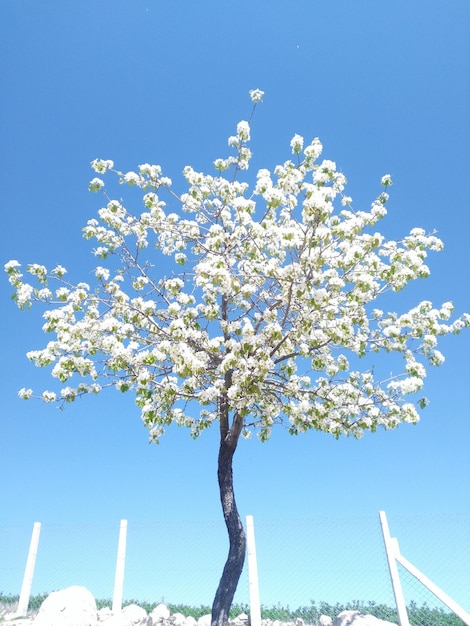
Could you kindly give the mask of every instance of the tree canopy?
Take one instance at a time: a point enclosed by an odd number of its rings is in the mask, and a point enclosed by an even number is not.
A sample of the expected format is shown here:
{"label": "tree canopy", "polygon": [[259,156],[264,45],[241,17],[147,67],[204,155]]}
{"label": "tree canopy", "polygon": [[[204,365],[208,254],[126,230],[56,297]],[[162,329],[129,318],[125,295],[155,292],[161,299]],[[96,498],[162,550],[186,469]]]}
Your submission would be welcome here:
{"label": "tree canopy", "polygon": [[[194,437],[218,419],[221,401],[240,417],[245,437],[255,430],[266,440],[274,423],[285,422],[293,434],[315,428],[338,436],[343,433],[360,437],[364,429],[392,428],[401,422],[417,422],[417,406],[406,398],[422,389],[427,364],[438,365],[444,360],[436,345],[439,336],[458,332],[470,322],[468,314],[449,322],[454,308],[447,302],[436,308],[426,300],[404,313],[384,312],[375,304],[385,292],[402,290],[412,280],[428,276],[427,251],[440,251],[444,245],[436,236],[416,227],[399,241],[387,240],[375,227],[385,217],[391,176],[382,176],[383,190],[366,210],[354,210],[351,198],[345,193],[346,179],[331,160],[321,160],[322,145],[317,137],[306,146],[303,137],[295,134],[290,144],[293,157],[273,169],[259,169],[253,188],[241,180],[250,163],[250,121],[241,121],[228,141],[236,155],[214,161],[216,176],[184,168],[187,192],[177,195],[159,165],[141,164],[137,171],[122,173],[111,160],[96,159],[91,165],[99,176],[114,172],[120,184],[140,189],[144,209],[136,213],[108,191],[102,177],[94,177],[89,188],[103,193],[107,203],[83,229],[84,237],[96,242],[93,252],[101,264],[95,268],[96,285],[68,283],[66,269],[60,266],[48,271],[42,264],[29,264],[25,270],[37,280],[34,286],[25,281],[17,261],[5,265],[18,307],[25,308],[36,300],[53,306],[44,313],[44,331],[55,336],[44,348],[27,353],[37,366],[52,366],[52,376],[67,386],[41,393],[45,402],[68,401],[112,386],[122,392],[133,391],[152,440],[158,441],[168,423],[187,426]],[[376,376],[373,367],[357,370],[357,357],[392,352],[402,356],[402,367],[384,379]],[[250,93],[254,109],[264,93],[255,89]],[[22,389],[19,394],[25,399],[34,395],[31,389]]]}

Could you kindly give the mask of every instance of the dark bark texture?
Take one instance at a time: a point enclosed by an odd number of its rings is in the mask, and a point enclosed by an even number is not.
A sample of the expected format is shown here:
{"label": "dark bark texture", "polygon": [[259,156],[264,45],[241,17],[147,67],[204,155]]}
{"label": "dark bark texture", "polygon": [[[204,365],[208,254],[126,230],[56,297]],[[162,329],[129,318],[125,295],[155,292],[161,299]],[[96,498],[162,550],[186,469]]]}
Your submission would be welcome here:
{"label": "dark bark texture", "polygon": [[227,626],[229,618],[229,613],[244,564],[246,549],[246,540],[244,528],[238,512],[234,496],[232,462],[239,435],[238,428],[229,430],[221,440],[218,459],[218,478],[221,502],[229,539],[229,552],[214,600],[212,608],[212,626]]}

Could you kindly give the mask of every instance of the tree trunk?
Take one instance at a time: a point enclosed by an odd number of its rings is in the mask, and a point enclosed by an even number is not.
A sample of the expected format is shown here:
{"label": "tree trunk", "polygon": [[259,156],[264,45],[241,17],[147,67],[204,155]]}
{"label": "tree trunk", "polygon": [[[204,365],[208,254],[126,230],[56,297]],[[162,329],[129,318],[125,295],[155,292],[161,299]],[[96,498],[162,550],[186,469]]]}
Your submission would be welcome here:
{"label": "tree trunk", "polygon": [[223,512],[229,538],[229,552],[214,600],[212,608],[212,619],[211,626],[228,626],[229,612],[244,564],[246,548],[246,541],[244,529],[236,505],[233,486],[232,460],[237,444],[241,428],[236,416],[231,428],[221,440],[218,459],[218,478],[220,495]]}

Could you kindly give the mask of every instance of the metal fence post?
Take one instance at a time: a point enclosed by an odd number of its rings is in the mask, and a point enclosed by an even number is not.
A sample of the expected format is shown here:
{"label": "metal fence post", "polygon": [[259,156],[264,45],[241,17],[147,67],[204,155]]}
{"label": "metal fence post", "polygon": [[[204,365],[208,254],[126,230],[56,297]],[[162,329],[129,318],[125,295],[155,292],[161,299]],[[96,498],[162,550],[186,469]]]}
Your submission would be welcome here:
{"label": "metal fence post", "polygon": [[251,626],[261,626],[261,613],[258,575],[255,540],[253,516],[249,515],[246,517],[247,539],[248,570],[249,584],[250,608],[250,622]]}
{"label": "metal fence post", "polygon": [[396,554],[399,553],[397,540],[391,538],[385,511],[380,511],[379,514],[389,570],[397,609],[400,626],[410,626],[404,598],[401,586],[396,560]]}
{"label": "metal fence post", "polygon": [[116,564],[115,580],[113,598],[112,609],[113,613],[117,613],[121,611],[122,607],[124,578],[127,534],[127,520],[121,520],[120,525],[117,559]]}
{"label": "metal fence post", "polygon": [[460,619],[468,626],[470,626],[470,614],[466,611],[456,602],[426,576],[417,568],[398,552],[395,558],[405,568],[422,584],[426,587],[456,615]]}
{"label": "metal fence post", "polygon": [[16,615],[19,617],[26,617],[30,595],[36,560],[40,533],[41,525],[39,522],[35,522],[34,525],[24,574],[20,596]]}

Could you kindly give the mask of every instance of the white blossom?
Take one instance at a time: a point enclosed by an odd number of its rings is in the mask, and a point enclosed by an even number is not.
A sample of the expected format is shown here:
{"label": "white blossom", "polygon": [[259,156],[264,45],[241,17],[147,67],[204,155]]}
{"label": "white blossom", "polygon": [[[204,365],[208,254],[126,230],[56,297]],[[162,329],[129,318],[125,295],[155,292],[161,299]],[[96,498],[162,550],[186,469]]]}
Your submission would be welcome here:
{"label": "white blossom", "polygon": [[51,270],[51,274],[54,275],[55,275],[60,278],[62,278],[67,272],[66,267],[65,269],[62,265],[58,265],[53,269]]}
{"label": "white blossom", "polygon": [[138,174],[132,171],[130,171],[125,174],[123,178],[124,182],[125,182],[130,185],[140,185],[142,181],[142,177]]}
{"label": "white blossom", "polygon": [[22,284],[17,288],[16,295],[16,301],[19,307],[22,308],[26,305],[30,303],[33,296],[33,287],[28,284]]}
{"label": "white blossom", "polygon": [[90,181],[89,186],[89,190],[95,192],[96,192],[100,190],[104,187],[104,182],[102,179],[95,177]]}
{"label": "white blossom", "polygon": [[250,97],[253,102],[256,103],[261,102],[264,95],[264,92],[258,89],[254,89],[249,92]]}
{"label": "white blossom", "polygon": [[237,126],[237,135],[240,140],[245,141],[249,141],[250,139],[250,130],[249,123],[246,121],[240,121]]}
{"label": "white blossom", "polygon": [[17,268],[21,267],[21,265],[18,261],[14,260],[11,260],[4,264],[4,268],[7,273],[11,270]]}
{"label": "white blossom", "polygon": [[95,269],[95,275],[97,279],[105,281],[109,279],[110,273],[109,269],[99,266]]}
{"label": "white blossom", "polygon": [[294,154],[300,154],[302,151],[304,142],[304,138],[301,136],[297,134],[295,134],[290,143],[290,145]]}
{"label": "white blossom", "polygon": [[44,391],[42,395],[42,400],[43,398],[44,402],[54,402],[57,400],[57,396],[55,392],[48,391]]}
{"label": "white blossom", "polygon": [[111,160],[94,159],[91,163],[91,167],[97,172],[102,174],[111,169],[114,167],[114,162]]}

